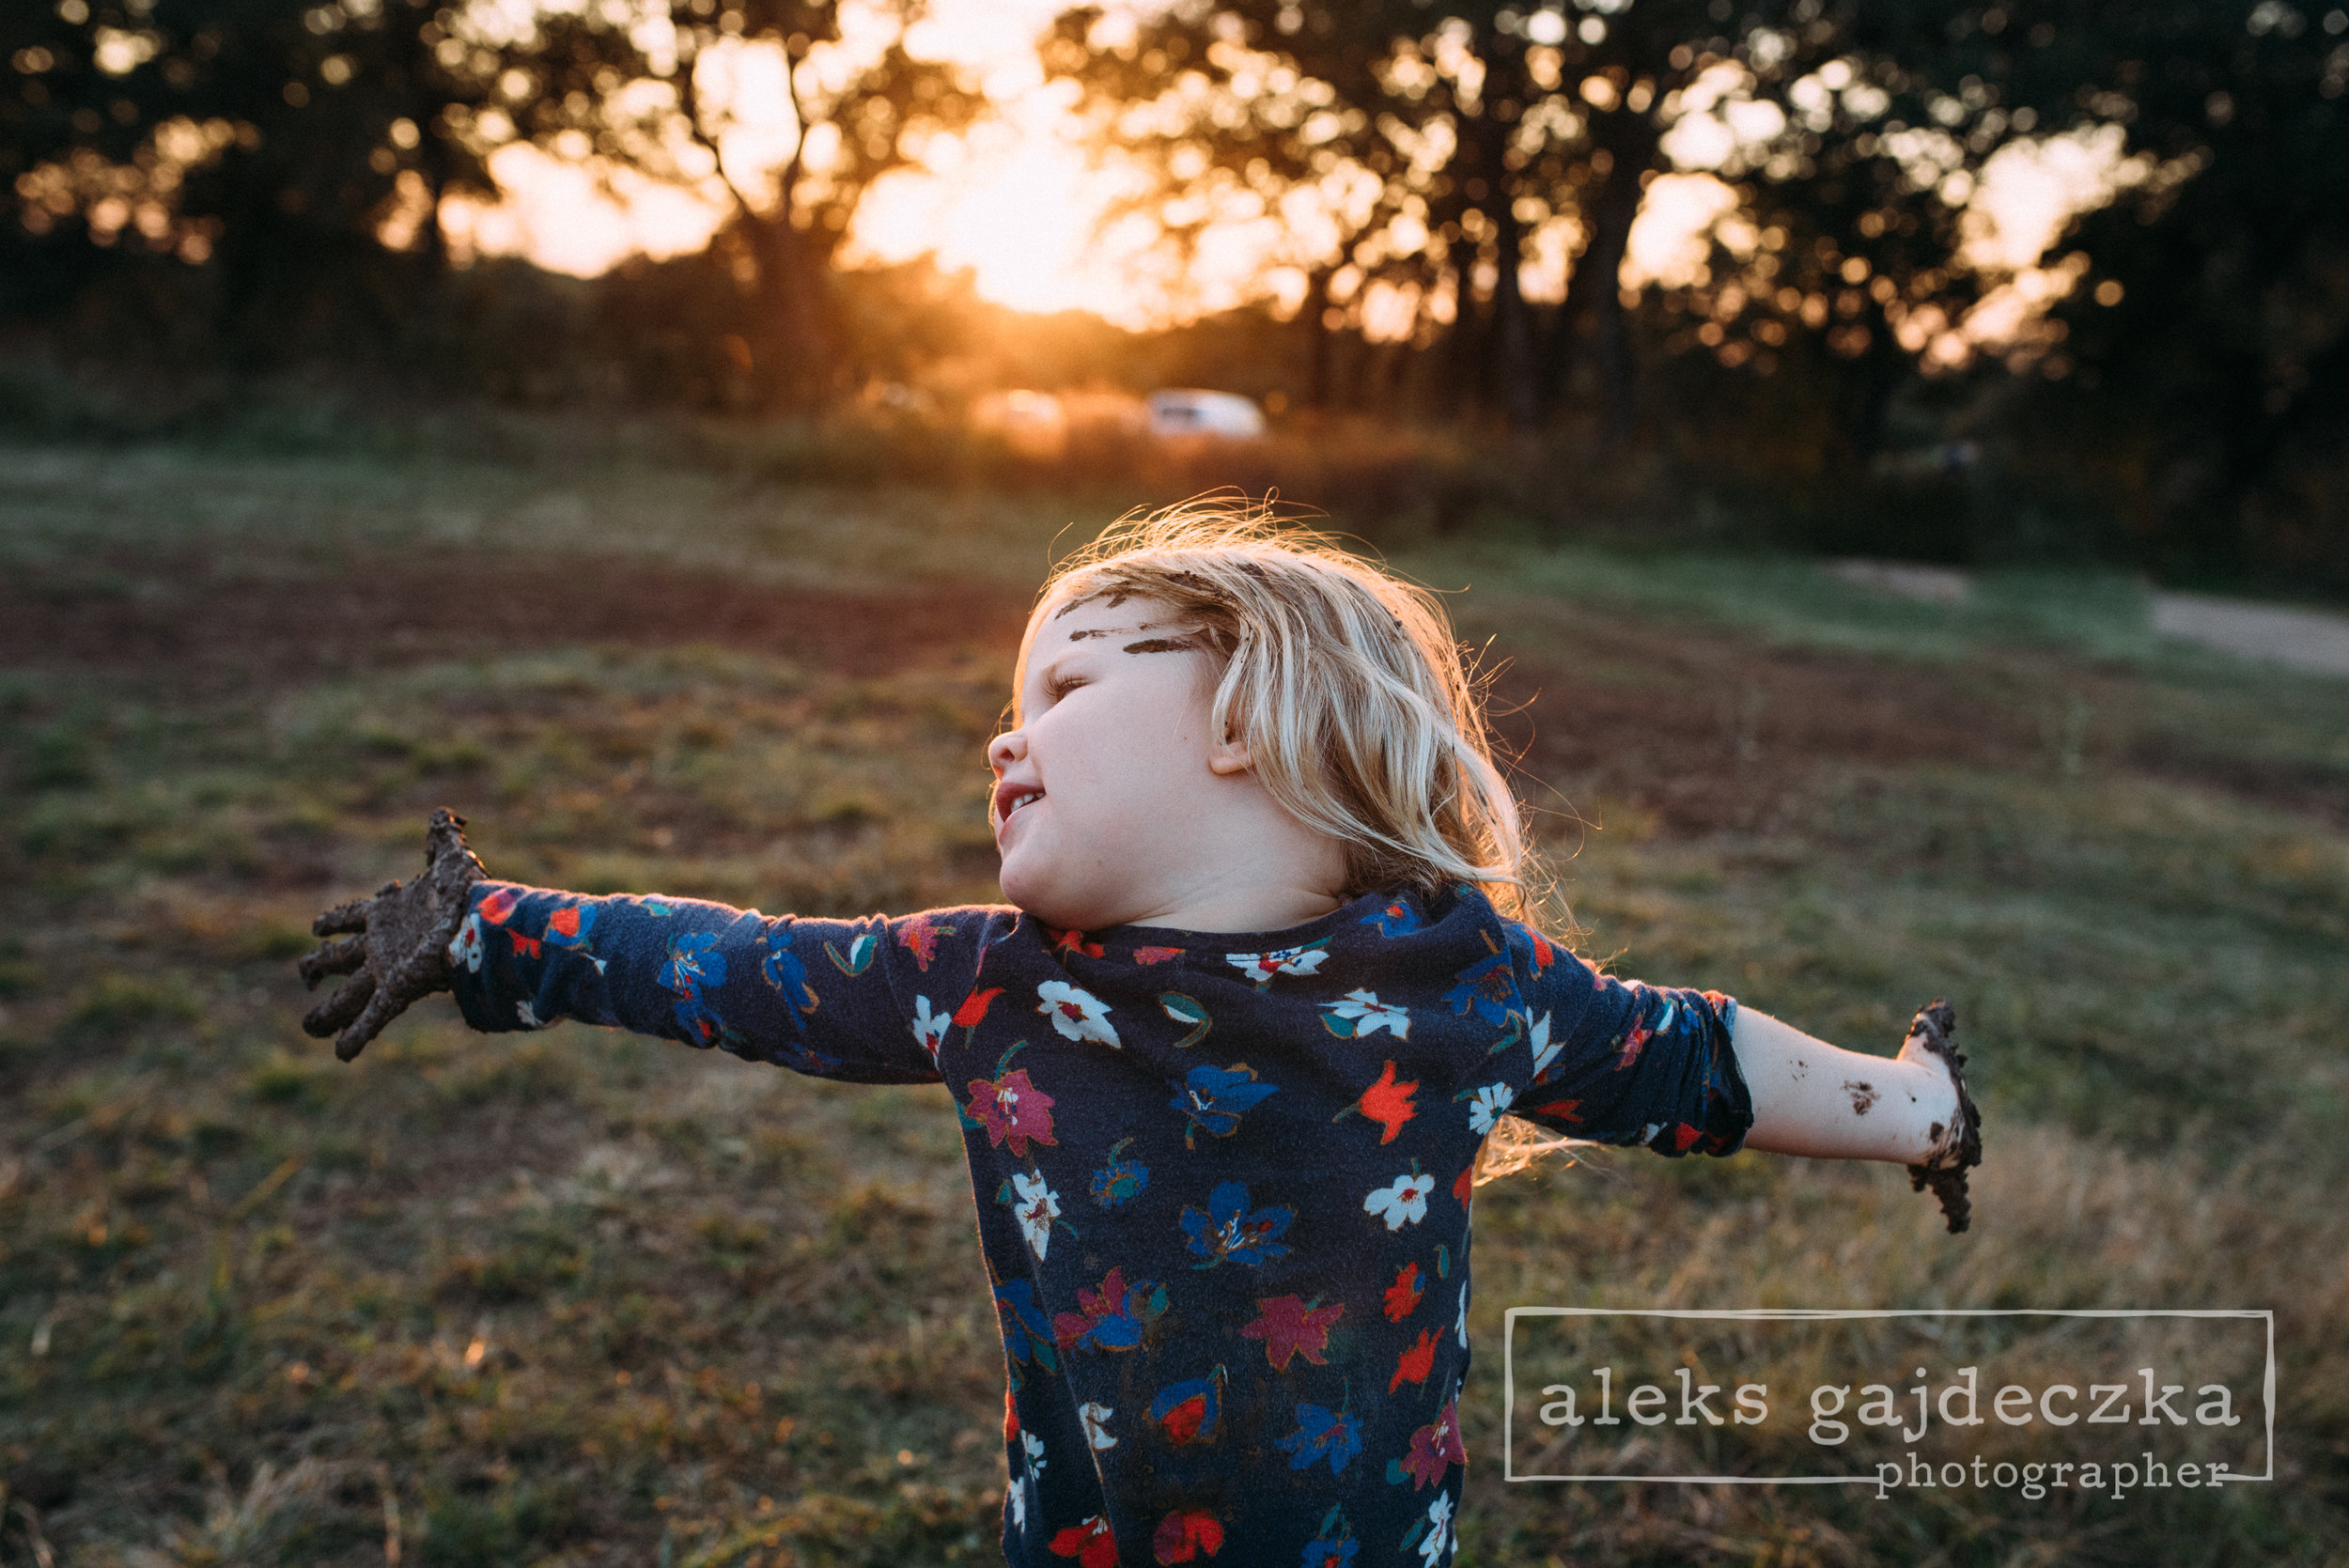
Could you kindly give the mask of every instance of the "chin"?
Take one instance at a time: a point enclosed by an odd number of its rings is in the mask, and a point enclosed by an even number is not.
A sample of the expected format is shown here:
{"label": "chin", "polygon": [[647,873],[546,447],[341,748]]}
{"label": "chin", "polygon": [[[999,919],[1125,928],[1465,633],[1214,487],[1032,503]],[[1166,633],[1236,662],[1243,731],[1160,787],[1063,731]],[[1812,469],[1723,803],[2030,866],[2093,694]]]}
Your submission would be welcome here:
{"label": "chin", "polygon": [[1063,930],[1092,930],[1122,923],[1114,913],[1104,908],[1098,901],[1053,885],[1050,879],[1007,864],[998,878],[1004,901],[1047,924]]}

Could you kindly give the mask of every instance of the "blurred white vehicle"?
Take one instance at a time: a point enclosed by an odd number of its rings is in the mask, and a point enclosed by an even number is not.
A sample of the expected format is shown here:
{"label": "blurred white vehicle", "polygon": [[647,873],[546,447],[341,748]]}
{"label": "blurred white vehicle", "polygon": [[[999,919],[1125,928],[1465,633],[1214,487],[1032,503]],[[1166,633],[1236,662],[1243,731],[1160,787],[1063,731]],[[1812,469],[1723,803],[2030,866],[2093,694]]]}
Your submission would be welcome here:
{"label": "blurred white vehicle", "polygon": [[1263,412],[1253,400],[1242,395],[1195,389],[1166,389],[1150,394],[1146,403],[1147,429],[1152,436],[1161,438],[1203,437],[1228,440],[1252,440],[1264,438],[1268,428]]}

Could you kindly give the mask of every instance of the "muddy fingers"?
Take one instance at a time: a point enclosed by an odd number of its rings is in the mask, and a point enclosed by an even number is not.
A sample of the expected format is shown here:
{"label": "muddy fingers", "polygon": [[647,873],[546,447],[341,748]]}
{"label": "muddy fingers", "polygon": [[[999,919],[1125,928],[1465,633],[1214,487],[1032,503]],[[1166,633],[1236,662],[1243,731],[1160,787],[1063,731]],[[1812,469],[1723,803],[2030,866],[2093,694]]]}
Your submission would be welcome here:
{"label": "muddy fingers", "polygon": [[298,962],[298,970],[306,987],[314,990],[320,980],[328,976],[352,973],[366,963],[366,945],[363,939],[355,937],[338,941],[329,942],[303,956]]}
{"label": "muddy fingers", "polygon": [[449,950],[470,905],[472,886],[485,875],[464,841],[461,818],[444,809],[433,813],[428,833],[425,872],[408,881],[386,883],[375,895],[331,908],[313,922],[315,935],[346,939],[328,942],[298,960],[299,973],[311,987],[327,975],[347,974],[351,978],[303,1019],[305,1031],[316,1036],[336,1035],[336,1056],[350,1062],[391,1021],[419,998],[451,987]]}
{"label": "muddy fingers", "polygon": [[358,1018],[369,1004],[377,989],[375,975],[363,970],[349,980],[334,993],[310,1010],[302,1021],[304,1031],[316,1038],[334,1033]]}
{"label": "muddy fingers", "polygon": [[1907,1167],[1915,1191],[1932,1190],[1945,1217],[1950,1234],[1965,1232],[1970,1224],[1970,1199],[1967,1172],[1982,1162],[1981,1116],[1967,1088],[1962,1070],[1967,1059],[1949,1039],[1956,1028],[1953,1010],[1940,998],[1917,1013],[1903,1052],[1928,1054],[1944,1063],[1955,1090],[1957,1106],[1949,1125],[1934,1128],[1935,1145],[1924,1161]]}

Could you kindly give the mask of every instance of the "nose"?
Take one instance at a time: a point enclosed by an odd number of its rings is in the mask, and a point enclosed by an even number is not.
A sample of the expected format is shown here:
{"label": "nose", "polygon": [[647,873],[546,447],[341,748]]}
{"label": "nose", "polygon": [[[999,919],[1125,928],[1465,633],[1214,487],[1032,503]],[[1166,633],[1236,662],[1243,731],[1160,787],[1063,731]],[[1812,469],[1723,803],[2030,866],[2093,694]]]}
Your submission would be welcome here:
{"label": "nose", "polygon": [[987,753],[988,764],[992,771],[1000,777],[1006,769],[1025,756],[1027,744],[1023,732],[1013,730],[1000,735],[989,742]]}

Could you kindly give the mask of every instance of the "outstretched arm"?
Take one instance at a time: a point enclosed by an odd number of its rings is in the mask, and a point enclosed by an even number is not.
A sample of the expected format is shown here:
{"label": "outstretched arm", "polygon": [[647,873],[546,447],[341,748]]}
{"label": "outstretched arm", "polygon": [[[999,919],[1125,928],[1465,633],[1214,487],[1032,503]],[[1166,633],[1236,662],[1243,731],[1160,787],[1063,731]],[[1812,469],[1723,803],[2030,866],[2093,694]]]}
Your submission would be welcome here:
{"label": "outstretched arm", "polygon": [[409,1004],[436,991],[452,990],[467,1022],[486,1032],[539,1029],[566,1017],[663,1036],[827,1077],[879,1082],[935,1081],[935,1052],[984,947],[985,910],[850,922],[771,918],[703,901],[625,895],[596,897],[489,880],[465,844],[461,819],[443,810],[433,815],[424,875],[320,916],[318,935],[352,934],[302,959],[305,981],[344,973],[351,978],[303,1020],[311,1034],[339,1033],[336,1053],[348,1062]]}
{"label": "outstretched arm", "polygon": [[1918,1014],[1900,1053],[1890,1060],[1840,1049],[1751,1008],[1738,1010],[1732,1043],[1750,1096],[1754,1119],[1746,1140],[1747,1148],[1811,1157],[1889,1160],[1908,1165],[1917,1188],[1934,1187],[1954,1231],[1966,1227],[1965,1170],[1980,1161],[1979,1117],[1959,1073],[1964,1060],[1947,1040],[1955,1021],[1947,1004],[1937,1001]]}

